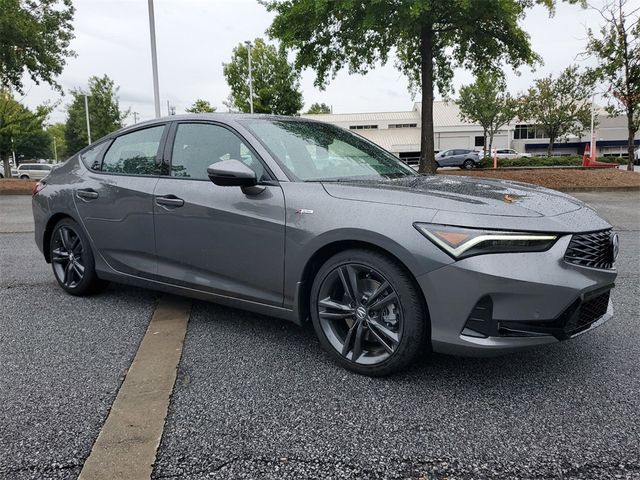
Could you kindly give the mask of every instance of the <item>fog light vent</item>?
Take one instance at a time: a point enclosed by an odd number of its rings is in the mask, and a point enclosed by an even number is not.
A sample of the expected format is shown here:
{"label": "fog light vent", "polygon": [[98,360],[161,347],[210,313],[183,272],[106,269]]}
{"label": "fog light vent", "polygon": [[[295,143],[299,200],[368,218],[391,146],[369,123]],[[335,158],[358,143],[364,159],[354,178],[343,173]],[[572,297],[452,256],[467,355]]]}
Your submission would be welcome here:
{"label": "fog light vent", "polygon": [[485,296],[478,301],[470,314],[461,333],[464,335],[483,338],[491,336],[497,336],[497,326],[493,319],[493,303],[490,296]]}

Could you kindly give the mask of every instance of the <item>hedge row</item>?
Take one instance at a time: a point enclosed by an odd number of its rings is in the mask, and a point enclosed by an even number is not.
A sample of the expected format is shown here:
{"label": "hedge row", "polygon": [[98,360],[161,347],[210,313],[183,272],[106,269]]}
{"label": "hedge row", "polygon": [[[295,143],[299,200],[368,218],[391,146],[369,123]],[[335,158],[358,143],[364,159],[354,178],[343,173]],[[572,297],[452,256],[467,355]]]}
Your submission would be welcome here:
{"label": "hedge row", "polygon": [[[557,166],[582,166],[582,156],[565,156],[559,157],[555,157],[530,157],[511,159],[498,159],[497,163],[499,167],[534,167]],[[485,157],[480,164],[480,168],[493,168],[493,158]],[[602,157],[597,159],[597,161],[612,163],[620,163],[622,159],[614,157]]]}

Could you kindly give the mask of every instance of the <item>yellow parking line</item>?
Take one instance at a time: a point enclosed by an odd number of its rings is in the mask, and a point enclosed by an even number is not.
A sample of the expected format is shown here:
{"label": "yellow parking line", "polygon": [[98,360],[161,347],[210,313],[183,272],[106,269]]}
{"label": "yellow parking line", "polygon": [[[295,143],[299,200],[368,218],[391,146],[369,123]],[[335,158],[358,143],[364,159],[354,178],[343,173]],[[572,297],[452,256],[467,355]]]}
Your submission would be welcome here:
{"label": "yellow parking line", "polygon": [[79,480],[135,480],[149,479],[162,434],[168,407],[176,376],[177,367],[180,359],[191,306],[189,301],[172,297],[167,297],[160,300],[133,362],[119,391],[103,427],[79,476]]}

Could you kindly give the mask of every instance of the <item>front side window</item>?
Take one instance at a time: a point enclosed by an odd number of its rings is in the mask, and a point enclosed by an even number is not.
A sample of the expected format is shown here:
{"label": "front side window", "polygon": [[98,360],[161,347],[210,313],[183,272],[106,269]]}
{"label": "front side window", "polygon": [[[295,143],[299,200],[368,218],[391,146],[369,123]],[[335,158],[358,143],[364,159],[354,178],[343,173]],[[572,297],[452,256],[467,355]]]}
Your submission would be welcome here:
{"label": "front side window", "polygon": [[254,171],[258,180],[265,179],[265,171],[260,161],[241,139],[235,134],[226,128],[217,125],[201,123],[184,123],[178,125],[173,146],[170,175],[174,177],[208,180],[207,169],[212,164],[225,160],[238,160],[244,163]]}
{"label": "front side window", "polygon": [[111,145],[104,158],[101,171],[105,172],[132,175],[154,175],[156,172],[156,159],[164,127],[163,125],[137,131],[123,135],[115,139]]}

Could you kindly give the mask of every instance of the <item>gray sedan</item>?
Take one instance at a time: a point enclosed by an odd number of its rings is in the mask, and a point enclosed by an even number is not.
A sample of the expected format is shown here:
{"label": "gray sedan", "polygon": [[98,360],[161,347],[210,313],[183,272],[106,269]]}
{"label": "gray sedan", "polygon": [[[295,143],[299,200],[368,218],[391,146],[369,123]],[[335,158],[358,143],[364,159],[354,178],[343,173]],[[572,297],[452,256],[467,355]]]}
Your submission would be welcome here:
{"label": "gray sedan", "polygon": [[479,165],[480,161],[479,155],[477,151],[466,149],[448,149],[440,152],[434,157],[439,167],[458,167],[466,169],[471,169]]}
{"label": "gray sedan", "polygon": [[361,374],[384,375],[407,366],[425,349],[454,354],[488,355],[553,343],[587,332],[612,317],[610,294],[616,275],[617,238],[610,225],[585,204],[565,194],[530,185],[483,179],[446,176],[420,176],[389,153],[351,132],[323,123],[286,117],[217,114],[174,116],[128,127],[105,137],[54,169],[34,190],[35,239],[60,286],[71,295],[85,295],[99,291],[110,280],[203,299],[303,323],[311,320],[322,345],[338,363]]}

